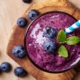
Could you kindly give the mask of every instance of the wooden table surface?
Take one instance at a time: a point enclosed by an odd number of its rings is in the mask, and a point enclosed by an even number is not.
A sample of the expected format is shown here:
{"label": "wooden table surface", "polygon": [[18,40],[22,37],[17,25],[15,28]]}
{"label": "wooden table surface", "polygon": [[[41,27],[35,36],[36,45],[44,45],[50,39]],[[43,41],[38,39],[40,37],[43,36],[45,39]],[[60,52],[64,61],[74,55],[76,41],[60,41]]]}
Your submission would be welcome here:
{"label": "wooden table surface", "polygon": [[[9,62],[12,66],[12,71],[8,73],[1,73],[0,76],[0,80],[35,80],[31,75],[27,75],[27,76],[23,78],[19,78],[14,75],[14,70],[17,66],[18,67],[20,66],[9,57],[6,55],[6,51],[7,43],[8,43],[11,31],[18,18],[26,11],[26,8],[27,10],[29,6],[34,3],[37,2],[42,1],[40,0],[33,0],[31,4],[26,4],[21,1],[23,0],[0,0],[0,64],[3,62]],[[80,8],[80,0],[68,0],[76,6],[76,7]],[[74,80],[80,80],[80,73],[78,73],[78,74]]]}

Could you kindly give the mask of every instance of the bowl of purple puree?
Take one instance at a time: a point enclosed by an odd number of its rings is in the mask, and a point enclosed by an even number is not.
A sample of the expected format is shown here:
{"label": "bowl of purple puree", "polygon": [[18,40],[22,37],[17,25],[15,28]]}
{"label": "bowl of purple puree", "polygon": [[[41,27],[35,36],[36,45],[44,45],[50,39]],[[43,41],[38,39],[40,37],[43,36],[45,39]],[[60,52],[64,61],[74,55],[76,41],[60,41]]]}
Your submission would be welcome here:
{"label": "bowl of purple puree", "polygon": [[[26,34],[24,39],[24,43],[27,54],[28,57],[33,64],[34,65],[41,70],[52,73],[58,73],[66,71],[73,68],[79,63],[80,57],[80,43],[76,44],[78,45],[71,46],[66,44],[62,44],[67,48],[68,52],[69,55],[68,58],[61,57],[58,53],[57,49],[54,54],[56,55],[50,54],[48,54],[44,49],[43,45],[44,41],[46,41],[48,38],[45,37],[43,33],[44,33],[44,29],[48,26],[51,26],[53,29],[54,27],[57,32],[57,35],[59,31],[62,30],[63,30],[71,25],[77,21],[77,19],[76,19],[72,16],[64,12],[57,11],[53,11],[51,12],[44,13],[37,18],[31,22],[26,31]],[[73,35],[80,37],[80,28],[77,29],[73,32],[67,35],[67,37],[71,36],[75,36]],[[57,36],[55,36],[55,38],[50,39],[53,40],[59,45],[56,46],[58,46],[62,45],[58,43],[57,40]]]}

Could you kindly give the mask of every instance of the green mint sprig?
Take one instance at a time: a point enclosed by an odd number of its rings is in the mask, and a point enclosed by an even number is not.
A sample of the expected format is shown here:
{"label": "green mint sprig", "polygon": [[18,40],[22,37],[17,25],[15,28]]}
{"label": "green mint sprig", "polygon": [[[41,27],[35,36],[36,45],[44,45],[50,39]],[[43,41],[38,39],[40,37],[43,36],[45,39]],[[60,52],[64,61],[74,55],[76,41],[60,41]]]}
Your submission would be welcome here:
{"label": "green mint sprig", "polygon": [[[66,32],[65,34],[64,30],[60,30],[58,33],[57,38],[58,42],[61,44],[65,43],[69,45],[75,45],[79,43],[80,42],[80,38],[77,36],[72,36],[67,38],[66,36]],[[60,46],[59,50],[58,48],[58,54],[63,57],[66,58],[68,57],[68,51],[65,46],[61,45],[63,46]]]}
{"label": "green mint sprig", "polygon": [[66,39],[66,43],[69,45],[75,45],[79,43],[80,42],[80,38],[76,36],[71,36],[73,37],[70,37]]}
{"label": "green mint sprig", "polygon": [[58,54],[63,57],[66,58],[68,57],[68,51],[65,46],[61,45],[63,46],[60,46],[59,50],[58,48]]}
{"label": "green mint sprig", "polygon": [[66,39],[66,35],[64,31],[62,30],[60,30],[57,36],[57,39],[60,44],[65,43]]}
{"label": "green mint sprig", "polygon": [[69,45],[75,45],[79,43],[80,42],[80,38],[77,36],[72,36],[67,38],[66,35],[66,33],[62,30],[60,30],[57,36],[57,39],[60,44],[65,43]]}

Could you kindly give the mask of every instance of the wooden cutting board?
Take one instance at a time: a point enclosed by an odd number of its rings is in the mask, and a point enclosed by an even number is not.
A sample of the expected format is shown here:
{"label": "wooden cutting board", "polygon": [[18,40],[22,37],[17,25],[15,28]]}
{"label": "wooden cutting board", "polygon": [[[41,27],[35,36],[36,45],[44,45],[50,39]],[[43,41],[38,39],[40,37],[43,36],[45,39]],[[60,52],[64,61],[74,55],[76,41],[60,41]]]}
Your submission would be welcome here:
{"label": "wooden cutting board", "polygon": [[29,20],[27,14],[28,16],[28,12],[32,9],[35,9],[39,11],[40,13],[40,14],[51,11],[62,11],[74,16],[75,18],[79,20],[80,18],[80,11],[76,8],[70,3],[66,0],[45,0],[45,1],[34,4],[24,13],[23,17],[25,17],[28,21],[28,25],[24,28],[23,29],[18,27],[17,24],[15,25],[12,31],[11,35],[7,48],[7,54],[14,60],[19,64],[26,70],[34,77],[38,80],[72,80],[77,73],[74,69],[72,69],[66,72],[62,73],[55,74],[51,73],[48,73],[41,70],[34,66],[30,61],[26,55],[23,59],[19,59],[13,56],[12,52],[12,48],[13,50],[14,46],[21,45],[25,46],[24,45],[24,37],[26,30],[27,27],[31,21]]}

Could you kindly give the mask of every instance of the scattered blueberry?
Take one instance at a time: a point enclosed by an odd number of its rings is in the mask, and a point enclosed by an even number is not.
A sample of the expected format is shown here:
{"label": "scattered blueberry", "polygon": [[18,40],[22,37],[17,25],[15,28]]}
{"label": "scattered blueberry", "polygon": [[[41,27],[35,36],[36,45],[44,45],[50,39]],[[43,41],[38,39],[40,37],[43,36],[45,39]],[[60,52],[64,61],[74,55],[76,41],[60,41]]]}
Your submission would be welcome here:
{"label": "scattered blueberry", "polygon": [[27,20],[24,18],[22,17],[17,20],[17,25],[22,28],[26,26],[27,24]]}
{"label": "scattered blueberry", "polygon": [[14,69],[14,74],[19,77],[23,77],[27,75],[27,73],[22,67],[18,67]]}
{"label": "scattered blueberry", "polygon": [[33,0],[21,0],[25,3],[29,3]]}
{"label": "scattered blueberry", "polygon": [[50,27],[46,27],[44,31],[44,36],[48,38],[54,38],[56,35],[56,30],[54,28]]}
{"label": "scattered blueberry", "polygon": [[11,65],[7,62],[3,62],[0,67],[2,72],[9,72],[11,69]]}
{"label": "scattered blueberry", "polygon": [[56,48],[56,43],[54,41],[50,40],[46,40],[43,45],[44,49],[47,53],[54,53],[57,47]]}
{"label": "scattered blueberry", "polygon": [[15,46],[12,51],[13,55],[18,58],[23,58],[24,57],[26,53],[24,47],[19,45],[20,46]]}
{"label": "scattered blueberry", "polygon": [[31,10],[28,14],[29,19],[33,20],[38,17],[39,13],[37,10]]}

